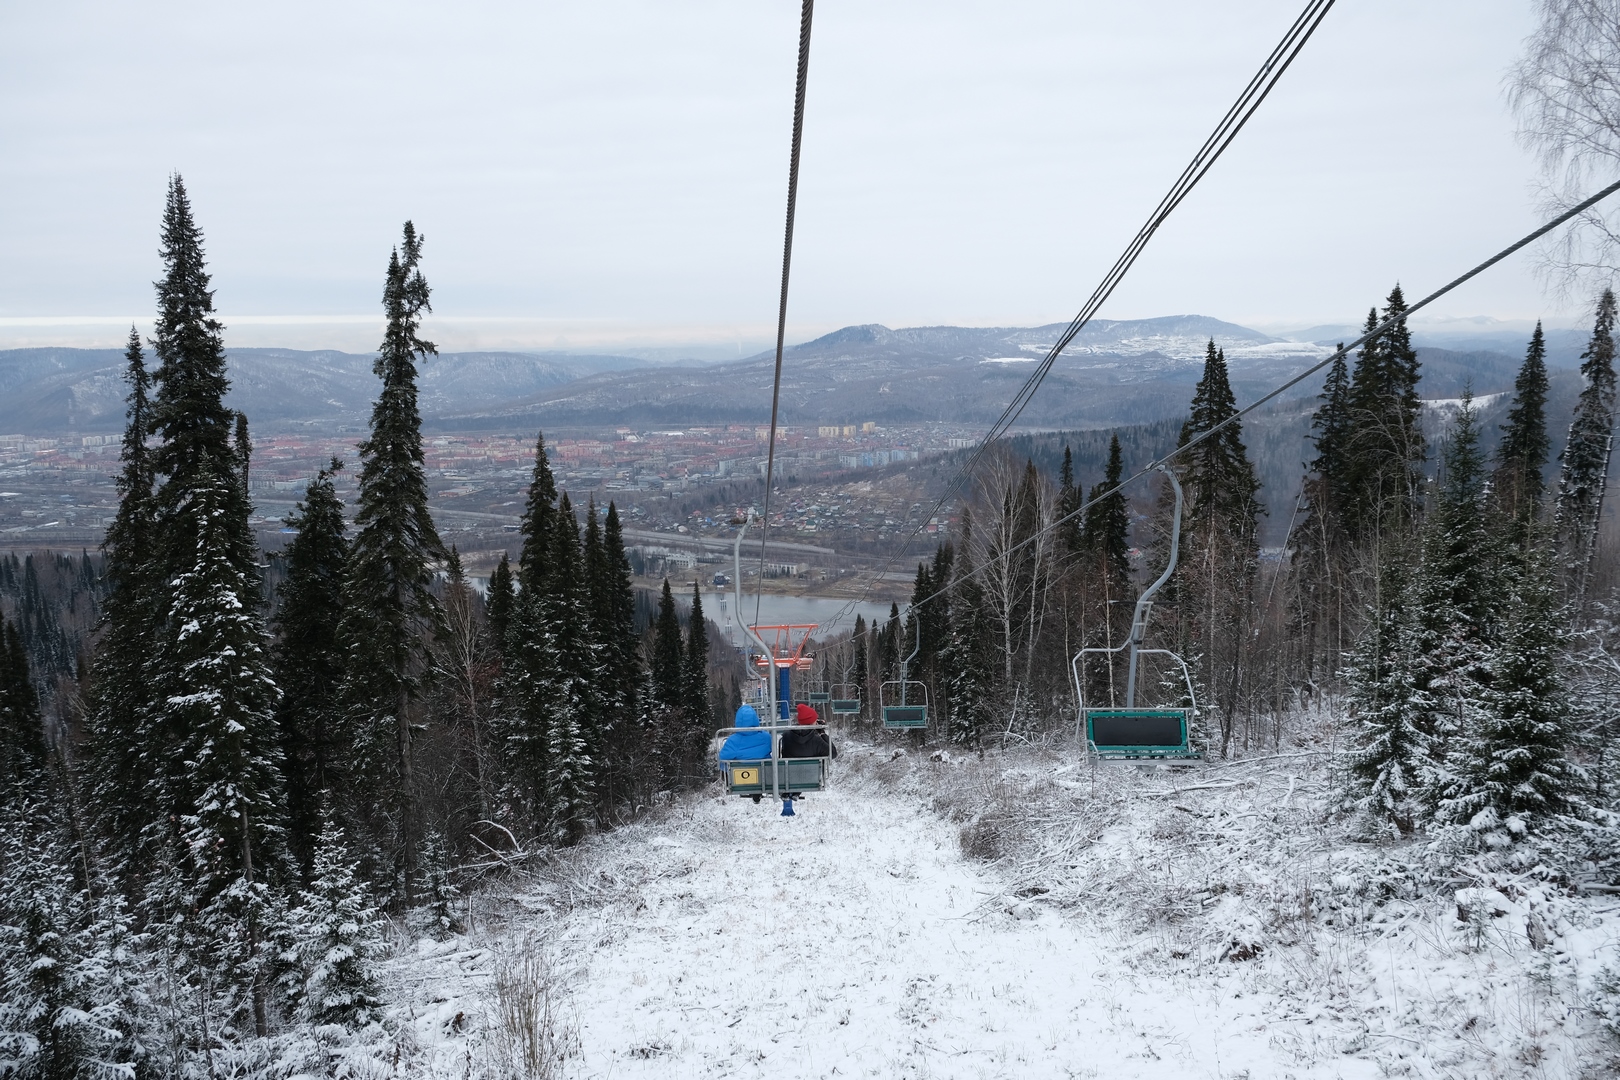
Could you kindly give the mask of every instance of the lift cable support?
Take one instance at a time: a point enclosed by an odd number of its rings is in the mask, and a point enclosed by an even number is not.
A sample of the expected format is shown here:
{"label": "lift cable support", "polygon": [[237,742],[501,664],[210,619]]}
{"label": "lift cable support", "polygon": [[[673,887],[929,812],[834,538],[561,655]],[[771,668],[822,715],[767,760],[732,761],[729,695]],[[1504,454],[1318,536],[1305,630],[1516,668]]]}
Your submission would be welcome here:
{"label": "lift cable support", "polygon": [[1064,331],[1042,359],[965,462],[954,475],[930,512],[923,517],[861,594],[835,616],[836,622],[865,599],[871,588],[904,555],[931,519],[963,488],[992,444],[1009,429],[1032,399],[1059,356],[1111,296],[1159,228],[1205,176],[1260,107],[1333,6],[1334,0],[1310,0],[1162,199]]}
{"label": "lift cable support", "polygon": [[806,96],[813,9],[813,0],[803,0],[801,18],[793,126],[792,130],[778,324],[768,442],[760,551],[760,571],[756,596],[755,622],[759,620],[769,526],[771,497],[774,480],[774,452],[777,433],[787,310],[803,123]]}
{"label": "lift cable support", "polygon": [[[1197,715],[1196,697],[1189,669],[1182,657],[1168,649],[1143,649],[1154,596],[1171,578],[1178,564],[1180,531],[1183,508],[1183,491],[1173,471],[1162,465],[1157,469],[1167,477],[1175,493],[1170,552],[1164,572],[1138,597],[1128,640],[1120,646],[1082,648],[1072,659],[1070,668],[1079,707],[1076,734],[1077,741],[1083,734],[1094,760],[1148,759],[1190,761],[1202,755],[1191,746],[1189,718]],[[1189,708],[1136,709],[1136,696],[1141,655],[1168,655],[1180,665],[1186,683]],[[1110,656],[1110,679],[1112,675],[1112,655],[1128,649],[1128,670],[1124,710],[1087,708],[1084,701],[1084,657],[1090,653]]]}
{"label": "lift cable support", "polygon": [[[1412,305],[1401,315],[1388,317],[1347,345],[1341,345],[1329,356],[1287,380],[1226,419],[1195,435],[1186,442],[1151,462],[1113,487],[1085,501],[1070,512],[1035,530],[1030,536],[1006,549],[1000,557],[1007,558],[1049,532],[1077,519],[1093,506],[1119,492],[1137,480],[1166,466],[1169,462],[1213,437],[1232,424],[1369,342],[1380,337],[1391,328],[1508,257],[1620,191],[1619,180],[1562,213]],[[959,585],[985,572],[994,563],[986,562],[955,578],[914,605],[913,609],[948,593]]]}

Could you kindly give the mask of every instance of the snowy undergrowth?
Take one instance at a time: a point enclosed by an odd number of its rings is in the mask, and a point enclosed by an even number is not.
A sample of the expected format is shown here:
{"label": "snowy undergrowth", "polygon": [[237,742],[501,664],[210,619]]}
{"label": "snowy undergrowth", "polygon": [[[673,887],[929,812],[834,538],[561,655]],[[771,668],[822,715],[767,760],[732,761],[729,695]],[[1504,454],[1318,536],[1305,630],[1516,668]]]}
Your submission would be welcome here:
{"label": "snowy undergrowth", "polygon": [[551,855],[472,892],[468,930],[443,942],[403,935],[389,967],[399,1074],[442,1077],[817,1076],[1597,1077],[1616,1074],[1620,1044],[1604,1025],[1604,979],[1618,1002],[1620,897],[1576,892],[1530,867],[1509,873],[1479,860],[1437,859],[1430,842],[1371,843],[1329,809],[1337,789],[1328,754],[1314,746],[1184,770],[1091,769],[1065,747],[957,757],[846,739],[830,792],[804,800],[795,818],[706,789],[636,824]]}
{"label": "snowy undergrowth", "polygon": [[1614,1075],[1620,1064],[1618,1041],[1620,897],[1583,893],[1535,862],[1511,873],[1494,860],[1445,857],[1433,841],[1368,842],[1355,822],[1330,813],[1338,787],[1325,737],[1321,744],[1181,770],[1085,765],[1067,748],[969,756],[901,754],[889,749],[849,756],[850,783],[922,799],[958,827],[963,851],[992,865],[1005,888],[992,902],[1012,912],[1031,905],[1054,908],[1107,938],[1128,970],[1172,980],[1198,980],[1227,995],[1263,998],[1274,1035],[1308,1047],[1325,1030],[1337,1052],[1372,1061],[1387,1075],[1589,1077]]}

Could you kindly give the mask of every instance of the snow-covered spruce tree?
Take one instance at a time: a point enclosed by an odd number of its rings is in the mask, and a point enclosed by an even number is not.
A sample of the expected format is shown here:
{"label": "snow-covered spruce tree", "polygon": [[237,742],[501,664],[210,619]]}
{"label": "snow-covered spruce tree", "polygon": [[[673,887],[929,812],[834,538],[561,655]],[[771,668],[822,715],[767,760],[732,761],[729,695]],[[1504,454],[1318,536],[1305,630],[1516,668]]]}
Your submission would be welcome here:
{"label": "snow-covered spruce tree", "polygon": [[169,614],[152,680],[160,698],[155,712],[161,729],[175,736],[183,781],[171,781],[168,792],[184,847],[180,869],[200,910],[195,917],[205,942],[202,959],[212,967],[211,982],[230,996],[229,1006],[251,1010],[255,1032],[266,1035],[271,956],[266,944],[280,901],[279,885],[286,868],[285,798],[280,741],[273,719],[279,695],[271,672],[263,628],[256,613],[239,599],[249,588],[231,557],[232,506],[239,480],[233,471],[212,479],[203,470],[195,474],[189,500],[175,509],[175,525],[189,521],[194,556],[170,582]]}
{"label": "snow-covered spruce tree", "polygon": [[566,491],[554,517],[548,588],[539,605],[551,637],[550,670],[541,685],[541,705],[547,715],[547,783],[549,824],[554,837],[559,843],[572,844],[582,838],[592,817],[594,801],[591,737],[596,725],[597,714],[594,685],[598,672],[587,612],[588,589],[583,572],[577,523]]}
{"label": "snow-covered spruce tree", "polygon": [[463,930],[463,924],[456,903],[461,895],[452,878],[449,862],[449,854],[442,834],[435,829],[429,829],[423,843],[422,867],[423,883],[430,934],[441,941]]}
{"label": "snow-covered spruce tree", "polygon": [[[1363,347],[1352,372],[1348,397],[1350,428],[1345,445],[1345,500],[1341,510],[1342,523],[1352,541],[1365,542],[1387,530],[1410,530],[1422,514],[1425,444],[1420,421],[1421,403],[1418,395],[1419,365],[1404,318],[1407,307],[1398,284],[1387,297],[1384,318],[1397,317],[1399,321]],[[1365,330],[1372,330],[1381,322],[1376,309],[1369,312]]]}
{"label": "snow-covered spruce tree", "polygon": [[287,916],[294,943],[301,977],[296,997],[298,1018],[315,1025],[337,1024],[353,1030],[379,1018],[381,999],[375,968],[383,947],[379,916],[353,872],[354,861],[339,827],[328,823],[321,831],[316,846],[310,886],[300,893],[300,905]]}
{"label": "snow-covered spruce tree", "polygon": [[277,713],[287,771],[288,819],[291,844],[306,878],[314,860],[313,842],[320,829],[322,805],[336,794],[336,770],[348,756],[339,741],[343,732],[340,707],[344,658],[337,631],[342,614],[343,577],[348,555],[343,508],[334,488],[333,477],[343,464],[336,458],[307,485],[304,499],[285,522],[298,533],[285,550],[286,578],[279,591],[272,665],[283,693]]}
{"label": "snow-covered spruce tree", "polygon": [[600,727],[601,746],[592,751],[608,779],[598,787],[604,813],[630,793],[622,781],[636,769],[642,768],[649,754],[648,733],[640,722],[646,708],[642,696],[644,680],[640,654],[640,643],[635,631],[635,602],[630,565],[624,549],[622,528],[615,504],[610,502],[598,536],[588,524],[586,548],[590,593],[591,626],[601,668],[598,695],[602,715]]}
{"label": "snow-covered spruce tree", "polygon": [[356,525],[343,592],[343,614],[339,634],[345,657],[344,711],[357,754],[353,767],[355,817],[371,842],[391,861],[404,904],[412,904],[421,821],[413,755],[412,727],[417,718],[430,638],[442,632],[443,612],[433,590],[434,564],[445,552],[428,511],[417,387],[417,362],[437,354],[434,345],[419,336],[421,318],[431,309],[429,287],[419,268],[423,239],[407,221],[400,246],[390,253],[383,298],[387,327],[373,367],[383,386],[372,410],[369,438],[361,444]]}
{"label": "snow-covered spruce tree", "polygon": [[1498,641],[1504,581],[1501,544],[1488,528],[1484,458],[1480,449],[1477,417],[1468,395],[1448,432],[1436,500],[1422,531],[1422,554],[1408,615],[1414,694],[1422,699],[1427,713],[1421,725],[1429,739],[1430,771],[1425,780],[1425,799],[1431,808],[1450,784],[1447,773],[1451,753],[1478,717],[1490,679],[1490,653]]}
{"label": "snow-covered spruce tree", "polygon": [[8,802],[0,810],[0,1075],[47,1080],[77,1080],[129,1074],[145,1057],[136,1039],[138,1018],[125,1006],[136,997],[127,992],[124,958],[108,951],[113,937],[104,921],[95,918],[89,898],[74,879],[72,840],[55,826],[46,804],[27,798]]}
{"label": "snow-covered spruce tree", "polygon": [[992,702],[996,687],[997,668],[991,622],[986,612],[978,577],[973,574],[971,514],[965,512],[962,519],[961,547],[955,561],[957,583],[953,591],[949,631],[941,656],[946,704],[946,736],[952,741],[970,748],[979,749],[994,730],[995,716]]}
{"label": "snow-covered spruce tree", "polygon": [[550,549],[553,543],[556,491],[542,433],[538,437],[528,499],[521,526],[523,541],[518,576],[520,587],[506,616],[507,630],[501,643],[502,673],[497,686],[497,702],[492,726],[500,742],[505,774],[505,800],[519,819],[541,828],[549,818],[550,716],[546,707],[548,688],[555,669],[555,641],[543,607],[549,578]]}
{"label": "snow-covered spruce tree", "polygon": [[1599,298],[1592,336],[1582,358],[1581,371],[1585,384],[1578,398],[1565,449],[1559,458],[1562,464],[1554,515],[1555,536],[1563,559],[1566,595],[1579,607],[1584,603],[1588,568],[1597,542],[1598,522],[1610,462],[1617,393],[1614,334],[1617,304],[1612,290],[1606,288]]}
{"label": "snow-covered spruce tree", "polygon": [[1489,842],[1502,843],[1530,832],[1544,831],[1579,798],[1586,776],[1565,754],[1571,742],[1569,705],[1560,668],[1563,632],[1556,587],[1545,540],[1538,537],[1508,584],[1512,597],[1507,627],[1491,657],[1489,685],[1477,709],[1475,722],[1463,729],[1447,755],[1447,783],[1438,800],[1437,816],[1442,820],[1470,826]]}
{"label": "snow-covered spruce tree", "polygon": [[1351,805],[1401,836],[1411,835],[1419,826],[1423,812],[1422,787],[1428,768],[1428,739],[1424,729],[1429,709],[1427,691],[1418,687],[1407,616],[1407,575],[1400,551],[1387,551],[1379,576],[1374,609],[1347,671],[1350,712],[1355,728],[1352,764],[1348,777]]}
{"label": "snow-covered spruce tree", "polygon": [[152,431],[150,383],[138,332],[132,327],[126,353],[127,415],[121,450],[122,469],[115,485],[121,502],[104,540],[106,595],[87,687],[88,785],[102,842],[122,879],[138,874],[139,862],[134,858],[139,838],[157,814],[147,782],[153,748],[145,725],[153,698],[145,676],[155,637],[153,465],[147,441]]}
{"label": "snow-covered spruce tree", "polygon": [[[134,446],[140,433],[139,376],[132,356],[132,399],[120,517],[113,530],[116,589],[131,588],[104,638],[130,700],[115,701],[102,690],[97,720],[98,793],[108,797],[104,827],[125,850],[114,864],[128,887],[150,896],[186,897],[184,905],[167,908],[197,944],[184,977],[209,984],[234,1024],[252,1006],[254,1027],[263,1032],[269,1022],[261,983],[262,939],[255,911],[268,901],[264,883],[282,871],[282,811],[285,802],[272,712],[277,696],[265,656],[255,538],[247,523],[250,506],[241,471],[242,451],[232,444],[237,416],[222,404],[228,387],[221,325],[216,321],[201,240],[182,181],[177,175],[170,182],[162,229],[164,276],[156,285],[159,309],[154,340],[158,360],[149,429],[159,439],[150,456],[150,475],[162,479],[151,496],[149,522],[137,513],[146,475]],[[121,786],[141,783],[139,799]]]}
{"label": "snow-covered spruce tree", "polygon": [[1496,454],[1497,464],[1492,479],[1493,499],[1508,523],[1511,541],[1521,547],[1528,541],[1528,527],[1539,518],[1545,489],[1543,473],[1550,451],[1545,414],[1548,380],[1545,362],[1545,341],[1541,325],[1538,321],[1516,380],[1514,397]]}

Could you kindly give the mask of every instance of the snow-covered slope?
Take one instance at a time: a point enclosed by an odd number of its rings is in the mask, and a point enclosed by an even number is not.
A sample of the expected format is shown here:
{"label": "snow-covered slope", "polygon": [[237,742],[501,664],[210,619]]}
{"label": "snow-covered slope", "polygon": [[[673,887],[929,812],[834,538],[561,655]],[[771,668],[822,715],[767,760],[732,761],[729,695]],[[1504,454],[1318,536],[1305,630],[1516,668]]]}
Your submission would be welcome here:
{"label": "snow-covered slope", "polygon": [[1613,1046],[1591,1009],[1595,974],[1616,959],[1616,912],[1608,897],[1587,900],[1533,876],[1482,883],[1463,876],[1437,893],[1420,888],[1419,851],[1358,844],[1324,822],[1330,755],[1307,750],[1187,773],[1089,771],[1060,749],[958,761],[848,744],[833,791],[806,798],[793,818],[712,791],[565,853],[479,896],[471,936],[409,948],[395,966],[417,1054],[412,1072],[464,1076],[513,1048],[513,964],[526,962],[530,983],[525,1032],[543,1026],[560,1057],[554,1075],[581,1077],[1375,1077],[1593,1077],[1611,1074]]}

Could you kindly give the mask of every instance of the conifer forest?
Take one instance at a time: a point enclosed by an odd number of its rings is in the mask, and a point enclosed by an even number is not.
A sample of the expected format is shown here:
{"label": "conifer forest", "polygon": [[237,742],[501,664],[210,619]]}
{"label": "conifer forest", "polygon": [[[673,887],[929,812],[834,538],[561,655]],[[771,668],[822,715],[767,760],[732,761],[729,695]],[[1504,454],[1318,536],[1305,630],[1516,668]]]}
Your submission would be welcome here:
{"label": "conifer forest", "polygon": [[[236,368],[198,207],[177,171],[161,208],[155,322],[123,345],[117,503],[100,546],[0,553],[0,1080],[428,1080],[635,1076],[1595,1077],[1620,1075],[1620,520],[1608,488],[1617,415],[1617,232],[1591,229],[1549,257],[1579,303],[1579,375],[1556,369],[1558,324],[1534,322],[1509,393],[1450,397],[1425,387],[1416,291],[1341,298],[1364,339],[1330,353],[1297,396],[1251,413],[1234,342],[1199,333],[1203,365],[1176,418],[1061,430],[1004,423],[959,455],[913,464],[920,544],[883,536],[895,574],[860,567],[888,617],[822,624],[789,659],[731,636],[699,577],[645,577],[625,487],[570,486],[555,430],[526,429],[520,522],[488,576],[441,534],[430,500],[423,376],[438,361],[428,241],[412,220],[378,250],[384,335],[374,348],[370,418],[350,460],[323,452],[271,551],[254,528],[254,417],[227,404]],[[1567,103],[1620,70],[1578,79],[1583,47],[1620,57],[1620,3],[1552,0],[1509,93],[1567,180],[1583,152],[1620,159],[1620,119],[1600,153]],[[767,593],[766,544],[790,489],[776,456],[780,339],[765,464],[727,479],[710,523],[759,559],[754,583],[712,581]],[[1139,709],[1184,722],[1181,745],[1109,758],[1094,713],[1140,720]],[[817,763],[805,790],[743,789],[739,774],[799,757]],[[1590,222],[1596,200],[1549,187],[1547,220]],[[790,187],[796,193],[811,7],[805,0]],[[1288,408],[1309,431],[1296,447],[1261,450]],[[728,757],[738,735],[780,749]],[[792,736],[814,736],[824,749],[788,753]]]}

